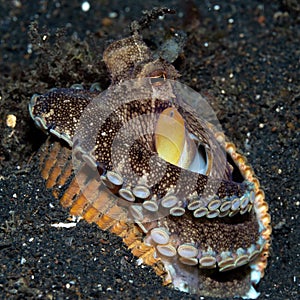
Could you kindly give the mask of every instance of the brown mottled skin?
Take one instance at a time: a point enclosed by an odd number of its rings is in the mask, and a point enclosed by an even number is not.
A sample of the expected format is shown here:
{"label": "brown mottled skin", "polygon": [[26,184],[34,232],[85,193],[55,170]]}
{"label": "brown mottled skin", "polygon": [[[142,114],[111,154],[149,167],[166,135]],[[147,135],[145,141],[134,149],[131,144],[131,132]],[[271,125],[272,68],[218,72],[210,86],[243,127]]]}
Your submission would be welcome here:
{"label": "brown mottled skin", "polygon": [[84,90],[76,89],[56,89],[43,95],[38,96],[34,107],[33,114],[37,115],[41,115],[46,121],[47,127],[54,129],[59,132],[64,132],[72,136],[74,135],[77,124],[83,111],[86,107],[99,92],[93,92]]}
{"label": "brown mottled skin", "polygon": [[212,221],[206,218],[202,218],[196,221],[193,217],[188,214],[184,214],[181,218],[171,217],[167,219],[167,225],[170,231],[179,237],[182,243],[198,243],[201,250],[206,251],[210,249],[217,252],[226,251],[229,249],[248,248],[258,237],[258,225],[253,214],[250,214],[246,217],[241,218],[241,217],[237,215],[230,219],[225,219],[217,218]]}

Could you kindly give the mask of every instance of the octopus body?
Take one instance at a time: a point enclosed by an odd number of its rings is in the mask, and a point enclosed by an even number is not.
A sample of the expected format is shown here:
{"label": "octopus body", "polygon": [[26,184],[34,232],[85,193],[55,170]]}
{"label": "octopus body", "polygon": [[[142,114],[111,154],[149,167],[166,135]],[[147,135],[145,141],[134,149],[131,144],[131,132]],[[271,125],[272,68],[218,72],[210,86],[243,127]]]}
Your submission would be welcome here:
{"label": "octopus body", "polygon": [[164,282],[180,290],[205,296],[226,297],[238,296],[254,299],[259,296],[254,287],[264,275],[270,242],[271,227],[268,207],[258,181],[246,160],[226,138],[219,128],[201,117],[202,103],[199,99],[189,99],[175,80],[180,76],[171,63],[153,55],[136,30],[133,35],[113,43],[104,51],[103,58],[111,75],[112,83],[108,90],[102,93],[96,89],[86,90],[78,87],[54,89],[43,95],[33,95],[29,105],[30,114],[37,126],[52,136],[42,147],[39,153],[41,171],[46,183],[63,207],[69,207],[72,215],[83,217],[88,222],[95,222],[101,229],[110,231],[122,237],[124,242],[138,258],[138,262],[151,265]]}

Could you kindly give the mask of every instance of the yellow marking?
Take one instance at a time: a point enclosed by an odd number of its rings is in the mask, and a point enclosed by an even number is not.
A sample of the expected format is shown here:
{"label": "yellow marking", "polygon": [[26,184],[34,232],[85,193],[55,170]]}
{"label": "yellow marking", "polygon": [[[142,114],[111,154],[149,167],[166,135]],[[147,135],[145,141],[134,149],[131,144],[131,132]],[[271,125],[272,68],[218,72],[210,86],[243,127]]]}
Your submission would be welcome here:
{"label": "yellow marking", "polygon": [[185,141],[185,125],[184,120],[176,108],[171,107],[164,110],[160,115],[157,122],[155,132],[155,144],[158,155],[163,159],[168,162],[172,164],[177,165],[182,153],[184,147]]}

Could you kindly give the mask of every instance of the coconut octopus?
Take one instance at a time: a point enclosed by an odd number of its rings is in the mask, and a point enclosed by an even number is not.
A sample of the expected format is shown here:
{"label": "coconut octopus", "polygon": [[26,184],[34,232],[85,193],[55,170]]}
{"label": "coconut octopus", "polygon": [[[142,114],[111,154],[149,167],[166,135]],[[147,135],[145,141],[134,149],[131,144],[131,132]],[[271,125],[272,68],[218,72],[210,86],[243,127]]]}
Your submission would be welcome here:
{"label": "coconut octopus", "polygon": [[155,9],[139,22],[132,22],[132,36],[114,42],[105,49],[103,58],[111,76],[111,86],[103,93],[94,88],[86,90],[77,85],[70,88],[53,89],[42,95],[33,95],[29,104],[30,114],[36,125],[51,136],[38,152],[41,172],[47,186],[63,207],[70,208],[70,214],[95,223],[103,230],[108,230],[120,236],[139,262],[152,266],[157,274],[162,277],[164,283],[182,291],[203,296],[257,298],[259,294],[255,288],[264,274],[269,252],[271,230],[267,204],[259,182],[244,156],[238,153],[234,144],[228,141],[208,111],[206,102],[200,95],[175,80],[180,76],[172,64],[173,59],[168,60],[151,51],[143,40],[140,31],[149,21],[172,11],[167,9]]}

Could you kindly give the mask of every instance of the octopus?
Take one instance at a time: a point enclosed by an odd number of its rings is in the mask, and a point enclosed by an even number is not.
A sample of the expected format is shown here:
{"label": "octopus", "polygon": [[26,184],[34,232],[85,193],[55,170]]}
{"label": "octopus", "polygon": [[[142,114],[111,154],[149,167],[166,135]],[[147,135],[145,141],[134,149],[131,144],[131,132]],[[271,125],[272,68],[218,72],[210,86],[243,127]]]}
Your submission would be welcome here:
{"label": "octopus", "polygon": [[206,296],[221,297],[242,297],[246,299],[256,299],[259,295],[255,288],[263,276],[269,253],[271,229],[267,203],[259,182],[247,160],[225,136],[203,97],[177,81],[180,75],[172,64],[174,57],[169,60],[150,50],[143,40],[140,32],[147,22],[172,11],[167,9],[155,9],[140,21],[132,22],[132,35],[112,43],[104,51],[103,58],[111,77],[111,86],[103,92],[92,86],[89,90],[77,85],[70,88],[55,88],[42,95],[33,95],[29,104],[29,112],[36,125],[50,136],[37,154],[42,177],[46,180],[46,185],[64,208],[69,208],[71,215],[79,217],[119,236],[137,258],[139,264],[150,265],[162,279],[164,284],[184,292]]}

